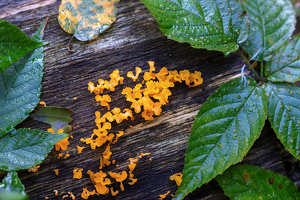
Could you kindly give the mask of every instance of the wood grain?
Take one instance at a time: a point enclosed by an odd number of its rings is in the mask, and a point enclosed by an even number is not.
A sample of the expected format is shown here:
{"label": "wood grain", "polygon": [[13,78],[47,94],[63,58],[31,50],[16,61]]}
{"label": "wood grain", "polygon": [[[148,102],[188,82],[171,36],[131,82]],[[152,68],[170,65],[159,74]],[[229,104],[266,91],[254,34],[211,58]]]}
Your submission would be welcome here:
{"label": "wood grain", "polygon": [[[118,7],[117,21],[107,31],[94,41],[86,42],[72,41],[71,48],[76,52],[72,53],[67,51],[67,44],[71,36],[63,31],[58,24],[57,18],[60,1],[56,0],[39,1],[35,0],[1,0],[0,5],[0,16],[19,27],[29,36],[35,32],[44,18],[50,17],[45,33],[44,41],[49,43],[45,48],[45,66],[41,99],[49,106],[60,106],[69,108],[74,111],[72,124],[74,128],[68,149],[60,152],[52,151],[42,164],[38,172],[34,173],[29,173],[25,170],[19,172],[20,177],[26,188],[31,200],[39,200],[48,197],[52,200],[63,198],[62,192],[73,192],[77,198],[81,199],[80,195],[84,186],[92,191],[93,186],[85,172],[89,169],[95,172],[99,170],[99,158],[105,147],[92,150],[79,140],[90,136],[94,128],[95,111],[104,112],[87,89],[88,82],[96,83],[98,79],[109,79],[109,75],[114,69],[119,69],[121,76],[126,77],[126,73],[140,66],[145,72],[148,68],[147,61],[154,60],[157,72],[164,66],[171,70],[178,70],[202,71],[204,82],[200,87],[190,88],[183,84],[176,84],[175,88],[171,89],[172,95],[169,99],[169,103],[163,106],[161,116],[155,117],[154,121],[147,122],[137,113],[134,121],[126,121],[120,124],[113,123],[112,133],[116,133],[123,129],[125,133],[111,149],[113,153],[112,157],[120,167],[111,164],[104,172],[128,170],[128,158],[133,157],[142,152],[151,152],[151,156],[145,157],[138,161],[134,174],[138,181],[135,185],[131,186],[125,183],[125,191],[119,193],[116,197],[112,197],[108,194],[100,197],[94,196],[89,199],[121,199],[150,200],[159,198],[159,194],[163,194],[170,190],[173,195],[177,188],[176,184],[168,179],[170,175],[183,171],[184,155],[193,120],[199,109],[209,95],[223,83],[241,75],[240,71],[243,65],[242,59],[236,52],[224,57],[222,53],[191,48],[189,44],[175,42],[166,38],[158,29],[158,25],[147,9],[140,1],[134,0],[121,1]],[[269,124],[267,123],[260,138],[254,144],[242,163],[256,165],[286,175],[285,169],[281,159],[280,152],[281,148]],[[202,199],[227,199],[219,185],[213,180],[184,198],[189,200]],[[133,81],[125,78],[124,85],[117,87],[115,92],[105,92],[112,97],[111,107],[128,108],[130,105],[121,94],[122,89],[126,87],[134,87]],[[46,130],[49,126],[28,118],[17,127],[28,127]],[[84,177],[79,180],[72,179],[74,168],[84,168]],[[81,155],[77,154],[77,145],[86,147]],[[59,153],[72,155],[68,159],[57,158]],[[60,176],[55,176],[53,169],[60,169]],[[61,193],[55,197],[53,190],[57,190]],[[117,190],[118,184],[114,182],[112,186]],[[166,199],[172,199],[169,195]]]}

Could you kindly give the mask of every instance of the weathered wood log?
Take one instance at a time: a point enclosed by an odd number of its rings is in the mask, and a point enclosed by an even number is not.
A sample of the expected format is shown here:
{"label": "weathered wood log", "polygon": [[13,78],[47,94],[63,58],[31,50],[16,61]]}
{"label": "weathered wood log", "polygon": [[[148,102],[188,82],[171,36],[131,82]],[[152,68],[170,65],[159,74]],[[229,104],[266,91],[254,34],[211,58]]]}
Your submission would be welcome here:
{"label": "weathered wood log", "polygon": [[[48,106],[57,106],[70,108],[74,111],[72,124],[74,128],[68,149],[60,152],[52,151],[42,164],[38,172],[30,173],[25,170],[20,171],[19,175],[26,188],[31,200],[39,200],[48,197],[52,199],[61,199],[63,195],[70,191],[79,199],[83,186],[92,191],[93,185],[86,174],[87,170],[99,171],[99,157],[106,147],[101,147],[94,150],[82,143],[79,138],[89,138],[95,127],[95,111],[105,112],[95,100],[94,95],[87,90],[88,81],[96,83],[98,79],[109,79],[109,74],[116,69],[120,69],[120,75],[126,77],[127,71],[134,71],[135,67],[140,67],[145,71],[149,69],[147,62],[151,60],[155,61],[156,72],[165,66],[170,70],[178,70],[202,71],[204,82],[200,87],[190,88],[184,84],[176,83],[175,87],[171,89],[172,95],[169,99],[169,103],[163,106],[163,113],[152,121],[145,121],[140,114],[135,114],[135,121],[126,121],[120,124],[113,123],[112,133],[116,133],[123,129],[125,133],[111,149],[118,168],[114,164],[108,167],[103,172],[128,170],[128,158],[133,157],[142,152],[151,152],[150,156],[145,157],[138,161],[134,174],[138,181],[132,187],[125,182],[125,191],[119,193],[116,197],[112,197],[108,194],[100,197],[94,196],[89,199],[124,199],[150,200],[159,198],[159,194],[163,194],[170,190],[173,195],[177,188],[176,184],[168,179],[170,175],[182,171],[187,143],[193,121],[199,109],[209,95],[222,84],[235,77],[241,76],[242,60],[238,53],[233,53],[226,57],[221,53],[217,52],[191,48],[189,44],[179,43],[168,39],[159,31],[157,23],[143,4],[137,0],[121,1],[118,7],[117,21],[107,31],[94,41],[88,42],[72,41],[71,48],[76,52],[70,53],[67,49],[67,44],[71,36],[63,31],[57,22],[59,0],[1,0],[0,5],[0,17],[21,28],[30,37],[37,29],[44,18],[50,17],[45,33],[44,41],[49,43],[45,48],[45,71],[42,84],[43,86],[41,98]],[[259,166],[286,175],[279,152],[281,148],[277,144],[277,138],[267,123],[260,138],[255,143],[245,158],[243,163]],[[227,199],[217,182],[213,180],[185,198],[186,199]],[[116,87],[116,92],[105,92],[112,97],[111,107],[129,108],[130,104],[121,93],[123,88],[135,86],[131,79],[125,78],[124,85]],[[46,130],[49,126],[29,118],[17,127],[28,127]],[[84,168],[83,178],[79,180],[73,178],[73,168]],[[86,147],[81,155],[77,154],[77,145]],[[57,158],[59,153],[72,155],[68,159]],[[114,190],[119,189],[119,183],[113,183]],[[59,169],[59,176],[55,175],[53,169]],[[55,196],[53,190],[59,190],[59,195]],[[169,195],[166,199],[172,199]]]}

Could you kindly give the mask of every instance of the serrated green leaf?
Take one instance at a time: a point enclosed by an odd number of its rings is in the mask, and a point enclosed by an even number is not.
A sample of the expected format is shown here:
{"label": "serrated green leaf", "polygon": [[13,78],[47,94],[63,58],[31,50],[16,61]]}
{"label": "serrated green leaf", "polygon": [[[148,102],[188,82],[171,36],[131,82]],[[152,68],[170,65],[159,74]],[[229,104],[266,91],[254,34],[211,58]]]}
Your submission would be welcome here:
{"label": "serrated green leaf", "polygon": [[158,21],[160,30],[169,38],[181,42],[189,42],[193,48],[201,48],[220,51],[227,55],[232,52],[237,51],[239,47],[237,43],[244,42],[248,35],[248,20],[247,16],[243,15],[240,3],[234,0],[216,0],[208,1],[186,0],[141,0],[151,12],[154,18]]}
{"label": "serrated green leaf", "polygon": [[300,34],[299,34],[295,36],[294,36],[291,41],[288,41],[283,44],[279,50],[271,59],[267,64],[265,70],[265,76],[266,74],[268,80],[276,82],[295,82],[299,80],[300,80],[300,57],[298,51],[299,50],[300,52]]}
{"label": "serrated green leaf", "polygon": [[11,192],[2,192],[0,189],[0,200],[29,200],[27,196],[28,195],[19,194],[21,193]]}
{"label": "serrated green leaf", "polygon": [[[60,107],[44,107],[30,115],[30,116],[39,121],[50,124],[55,133],[60,129],[64,129],[64,132],[65,133],[72,131],[72,128],[70,125],[67,124],[73,120],[69,116],[73,114],[73,111],[69,109]],[[69,130],[67,132],[65,129],[67,129]],[[70,129],[67,128],[69,128],[71,127],[71,129]]]}
{"label": "serrated green leaf", "polygon": [[251,22],[250,29],[249,37],[245,42],[241,44],[243,49],[255,60],[260,61],[264,60],[268,61],[269,60],[268,56],[272,55],[276,50],[288,40],[290,39],[295,28],[296,21],[295,16],[295,12],[289,0],[244,0],[243,5]]}
{"label": "serrated green leaf", "polygon": [[59,9],[59,14],[58,19],[59,23],[64,31],[68,33],[73,34],[78,40],[83,41],[88,41],[94,39],[99,36],[99,34],[103,32],[110,27],[111,24],[116,20],[117,10],[116,8],[120,0],[86,0],[82,1],[70,0],[62,0]]}
{"label": "serrated green leaf", "polygon": [[66,134],[53,134],[49,132],[45,132],[40,130],[21,128],[23,129],[14,130],[8,134],[0,138],[0,169],[8,171],[23,169],[28,169],[42,162],[46,155],[48,153],[52,150],[54,145],[61,140],[69,136]]}
{"label": "serrated green leaf", "polygon": [[220,174],[230,166],[242,160],[260,134],[265,122],[267,110],[267,98],[264,90],[256,85],[256,81],[250,78],[244,79],[239,78],[230,81],[224,84],[210,96],[200,110],[196,117],[188,143],[186,154],[185,163],[183,171],[183,180],[174,197],[176,200],[183,199],[186,195],[210,180]]}
{"label": "serrated green leaf", "polygon": [[216,177],[216,181],[217,180],[227,196],[231,199],[238,200],[250,200],[255,199],[272,200],[276,199],[289,200],[293,200],[300,199],[300,193],[298,192],[298,188],[291,180],[286,177],[272,171],[249,165],[237,165],[231,167],[222,174]]}
{"label": "serrated green leaf", "polygon": [[[0,76],[0,137],[13,130],[14,127],[28,117],[30,112],[35,108],[39,101],[39,97],[41,92],[42,85],[41,84],[43,74],[44,60],[43,47],[40,47],[27,54],[9,67]],[[41,42],[43,37],[42,31],[45,25],[45,21],[40,27],[33,37],[37,41]]]}
{"label": "serrated green leaf", "polygon": [[25,193],[25,189],[24,185],[23,185],[18,177],[17,172],[13,171],[9,172],[8,172],[6,177],[2,180],[2,183],[0,183],[0,191],[11,192],[15,192],[23,194],[21,195],[26,195]]}
{"label": "serrated green leaf", "polygon": [[0,73],[1,73],[13,63],[22,57],[27,53],[34,49],[39,47],[42,46],[42,42],[37,41],[27,36],[17,27],[4,20],[0,19]]}
{"label": "serrated green leaf", "polygon": [[285,147],[292,155],[298,159],[300,159],[300,111],[299,113],[300,105],[300,88],[286,83],[275,83],[269,82],[264,86],[268,96],[269,100],[268,111],[268,118],[277,136]]}

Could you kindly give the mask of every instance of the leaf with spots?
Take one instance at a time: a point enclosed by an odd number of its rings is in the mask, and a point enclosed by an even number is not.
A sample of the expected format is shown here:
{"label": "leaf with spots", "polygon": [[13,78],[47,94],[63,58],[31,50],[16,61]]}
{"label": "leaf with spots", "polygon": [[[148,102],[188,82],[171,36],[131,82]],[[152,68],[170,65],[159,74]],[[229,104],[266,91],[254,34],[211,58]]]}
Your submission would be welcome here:
{"label": "leaf with spots", "polygon": [[69,116],[73,114],[73,111],[69,109],[60,107],[44,107],[39,110],[31,114],[31,118],[32,117],[37,120],[51,125],[51,127],[54,131],[56,134],[59,129],[64,129],[64,133],[68,133],[72,131],[73,129],[73,127],[67,124],[73,120]]}
{"label": "leaf with spots", "polygon": [[275,83],[269,82],[264,86],[266,91],[269,99],[268,112],[268,118],[275,133],[285,147],[292,155],[298,159],[300,159],[300,106],[300,88],[290,84],[286,83]]}
{"label": "leaf with spots", "polygon": [[14,192],[19,193],[23,195],[27,195],[25,193],[25,189],[24,185],[23,185],[18,177],[18,176],[17,172],[13,171],[9,172],[8,172],[6,177],[2,180],[2,183],[0,183],[0,191],[10,192]]}
{"label": "leaf with spots", "polygon": [[265,70],[265,75],[267,76],[268,80],[275,82],[295,82],[300,80],[300,58],[299,54],[300,50],[300,34],[299,34],[295,36],[294,36],[291,41],[286,41],[281,47],[277,53],[273,56],[272,56],[271,60],[267,62]]}
{"label": "leaf with spots", "polygon": [[264,125],[267,114],[267,98],[264,89],[256,85],[256,81],[251,78],[236,78],[220,86],[207,100],[203,105],[196,117],[188,143],[183,173],[183,180],[174,197],[176,200],[183,199],[186,195],[223,172],[232,165],[242,160],[249,150],[255,141],[259,136]]}
{"label": "leaf with spots", "polygon": [[250,20],[250,29],[249,36],[247,40],[241,44],[243,49],[255,60],[260,61],[264,60],[268,61],[269,60],[268,56],[272,55],[276,50],[288,40],[290,39],[295,28],[296,21],[295,16],[295,12],[292,5],[289,0],[244,0],[243,3],[244,9],[245,9]]}
{"label": "leaf with spots", "polygon": [[227,55],[232,52],[237,51],[239,47],[237,43],[245,41],[248,35],[248,18],[243,13],[239,1],[231,0],[216,0],[208,1],[186,0],[142,0],[142,1],[150,11],[159,24],[160,31],[169,38],[181,42],[189,42],[193,48],[201,48],[220,51]]}
{"label": "leaf with spots", "polygon": [[67,134],[53,134],[49,132],[45,132],[41,130],[29,129],[24,128],[20,129],[14,130],[0,139],[0,169],[3,170],[9,171],[23,169],[28,169],[42,162],[43,159],[46,158],[46,154],[50,152],[53,148],[56,143],[68,136]]}
{"label": "leaf with spots", "polygon": [[291,180],[286,177],[282,175],[269,170],[267,170],[249,165],[237,165],[231,167],[227,170],[221,175],[217,176],[216,179],[224,191],[225,194],[233,200],[241,200],[264,199],[270,199],[268,200],[278,199],[291,200],[300,199],[300,193],[298,192],[298,188]]}
{"label": "leaf with spots", "polygon": [[[3,72],[0,76],[0,137],[13,130],[14,127],[28,117],[30,112],[35,108],[39,101],[39,97],[41,92],[42,85],[41,84],[43,74],[44,60],[43,47],[40,47],[30,52],[13,64]],[[42,42],[43,34],[44,29],[46,25],[46,22],[43,22],[39,29],[32,38],[37,41]]]}
{"label": "leaf with spots", "polygon": [[58,19],[59,23],[63,29],[66,32],[74,35],[78,40],[83,41],[88,41],[96,38],[101,33],[110,27],[113,22],[116,21],[117,10],[116,8],[120,0],[62,0],[59,9],[59,14]]}
{"label": "leaf with spots", "polygon": [[4,20],[0,19],[0,73],[1,73],[13,63],[22,57],[27,53],[36,48],[40,47],[43,43],[39,41],[33,39],[27,36],[17,27]]}

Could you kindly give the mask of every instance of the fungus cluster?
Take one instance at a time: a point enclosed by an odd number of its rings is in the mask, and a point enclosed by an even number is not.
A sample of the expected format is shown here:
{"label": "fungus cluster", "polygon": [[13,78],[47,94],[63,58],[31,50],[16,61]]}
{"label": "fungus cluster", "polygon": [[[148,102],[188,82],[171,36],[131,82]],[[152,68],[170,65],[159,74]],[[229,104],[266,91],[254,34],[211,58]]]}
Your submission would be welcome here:
{"label": "fungus cluster", "polygon": [[[135,113],[140,113],[143,107],[142,117],[146,120],[154,120],[153,115],[159,116],[162,111],[161,107],[167,103],[168,103],[168,97],[172,94],[169,88],[174,86],[174,82],[180,82],[185,81],[186,85],[190,87],[195,87],[202,84],[203,80],[201,77],[201,72],[195,71],[194,73],[190,73],[187,69],[179,72],[179,74],[177,70],[172,71],[168,71],[166,67],[163,67],[158,73],[154,73],[155,69],[153,60],[148,62],[150,68],[149,72],[145,72],[143,78],[146,82],[144,88],[142,84],[138,84],[133,88],[127,87],[123,89],[122,94],[126,95],[126,100],[132,103],[130,107],[134,109]],[[133,72],[128,72],[127,76],[135,81],[141,71],[137,66],[136,71],[136,76],[133,76]]]}
{"label": "fungus cluster", "polygon": [[[99,172],[93,172],[89,170],[86,172],[89,176],[92,183],[94,184],[95,190],[91,191],[84,187],[81,196],[84,200],[93,195],[104,195],[110,192],[112,196],[118,195],[119,191],[110,186],[112,181],[102,169],[112,164],[115,164],[115,160],[111,160],[112,153],[111,150],[111,145],[115,145],[120,137],[124,135],[123,130],[115,134],[109,133],[113,122],[120,123],[126,120],[134,120],[133,112],[140,113],[145,120],[154,120],[153,115],[159,116],[162,111],[162,106],[168,103],[168,97],[172,94],[169,88],[174,87],[176,82],[183,82],[190,87],[195,87],[202,84],[201,72],[197,72],[191,73],[187,70],[179,71],[169,71],[164,66],[158,73],[154,73],[155,69],[153,61],[149,61],[149,71],[145,72],[143,76],[143,82],[136,84],[134,88],[127,87],[122,90],[122,94],[125,95],[126,100],[132,103],[130,108],[121,109],[116,107],[110,110],[111,97],[107,94],[103,94],[105,89],[111,92],[115,91],[115,87],[123,83],[124,78],[120,76],[119,70],[114,70],[110,77],[110,81],[99,79],[97,84],[90,82],[88,84],[88,90],[95,95],[95,100],[100,103],[101,107],[106,107],[108,111],[102,115],[99,110],[95,112],[95,121],[96,127],[90,137],[85,139],[81,138],[80,140],[88,145],[93,149],[106,145],[106,147],[100,158]],[[150,153],[142,153],[133,158],[129,158],[128,171],[114,172],[108,172],[109,176],[117,182],[119,182],[121,191],[125,190],[123,182],[128,179],[127,185],[132,185],[137,182],[137,178],[134,178],[133,172],[136,167],[138,160],[144,156],[150,155]],[[69,144],[68,137],[56,143],[55,148],[57,151],[61,150],[66,150]],[[137,82],[139,76],[142,72],[142,68],[136,67],[134,76],[133,72],[127,72],[127,77]],[[77,168],[73,170],[73,179],[82,179],[82,168]],[[177,185],[181,184],[181,179],[180,175],[176,174],[169,178],[176,181]],[[78,154],[81,154],[84,147],[77,146]],[[160,195],[160,199],[164,199],[170,192],[170,191],[163,195]],[[58,169],[54,169],[56,175],[58,175]],[[53,129],[48,129],[48,131],[54,133]],[[63,133],[62,128],[57,133]],[[62,157],[61,153],[58,157]],[[73,199],[75,196],[71,195]]]}

